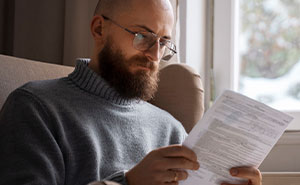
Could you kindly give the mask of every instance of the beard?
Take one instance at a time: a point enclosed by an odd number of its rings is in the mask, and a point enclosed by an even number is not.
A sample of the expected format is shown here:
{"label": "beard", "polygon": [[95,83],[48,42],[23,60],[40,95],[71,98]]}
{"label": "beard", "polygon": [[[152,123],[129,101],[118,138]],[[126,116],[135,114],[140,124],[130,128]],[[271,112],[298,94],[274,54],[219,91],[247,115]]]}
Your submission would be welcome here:
{"label": "beard", "polygon": [[[149,60],[146,56],[140,56],[136,55],[128,59],[125,58],[120,49],[113,50],[111,39],[109,39],[106,44],[102,50],[98,55],[99,69],[101,77],[107,81],[111,86],[115,88],[118,93],[124,98],[128,99],[137,98],[147,101],[153,98],[154,95],[157,90],[159,75],[158,68],[158,64]],[[138,66],[147,68],[150,70],[138,70],[134,73],[129,70],[130,66],[136,67]]]}

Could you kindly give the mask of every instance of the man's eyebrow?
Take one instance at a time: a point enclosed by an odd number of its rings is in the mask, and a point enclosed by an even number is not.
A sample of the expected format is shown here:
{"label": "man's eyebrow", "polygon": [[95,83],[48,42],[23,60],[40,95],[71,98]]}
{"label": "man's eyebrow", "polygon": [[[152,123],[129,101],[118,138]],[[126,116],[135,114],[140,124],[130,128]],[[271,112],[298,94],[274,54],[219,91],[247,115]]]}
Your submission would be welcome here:
{"label": "man's eyebrow", "polygon": [[[156,34],[155,32],[146,26],[142,25],[134,25],[135,27],[139,27],[144,29],[148,31],[149,32]],[[171,40],[171,37],[169,36],[162,36],[162,38],[166,39]]]}

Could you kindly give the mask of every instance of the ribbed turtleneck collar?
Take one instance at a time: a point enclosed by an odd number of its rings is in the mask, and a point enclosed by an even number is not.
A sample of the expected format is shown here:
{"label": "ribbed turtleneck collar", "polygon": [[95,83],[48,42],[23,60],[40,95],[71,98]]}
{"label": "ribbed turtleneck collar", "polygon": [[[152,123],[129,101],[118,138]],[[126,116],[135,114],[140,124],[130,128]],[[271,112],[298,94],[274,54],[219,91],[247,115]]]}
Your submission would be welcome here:
{"label": "ribbed turtleneck collar", "polygon": [[81,89],[87,92],[105,99],[115,104],[124,105],[130,105],[130,104],[139,102],[142,100],[134,99],[126,99],[121,96],[115,89],[116,88],[111,87],[103,78],[93,71],[88,67],[88,63],[90,62],[90,59],[79,59],[76,61],[76,65],[75,70],[67,77],[70,79]]}

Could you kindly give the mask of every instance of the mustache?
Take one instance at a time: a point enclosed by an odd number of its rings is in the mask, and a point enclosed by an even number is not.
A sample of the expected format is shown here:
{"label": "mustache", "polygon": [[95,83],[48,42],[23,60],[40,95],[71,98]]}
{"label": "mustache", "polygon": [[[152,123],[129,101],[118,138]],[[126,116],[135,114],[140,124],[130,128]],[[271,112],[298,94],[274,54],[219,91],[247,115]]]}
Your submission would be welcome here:
{"label": "mustache", "polygon": [[158,67],[158,62],[154,62],[150,61],[147,57],[143,56],[133,56],[133,57],[129,59],[130,63],[130,65],[137,65],[143,67],[148,68],[152,71],[157,69]]}

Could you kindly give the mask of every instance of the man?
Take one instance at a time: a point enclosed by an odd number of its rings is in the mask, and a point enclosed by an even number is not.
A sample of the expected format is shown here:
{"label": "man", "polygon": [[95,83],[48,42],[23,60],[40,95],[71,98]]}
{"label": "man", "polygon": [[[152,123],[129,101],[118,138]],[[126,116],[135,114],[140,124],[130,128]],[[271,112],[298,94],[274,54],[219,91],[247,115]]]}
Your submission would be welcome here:
{"label": "man", "polygon": [[[0,144],[1,148],[0,157],[0,185],[13,185],[17,184],[44,185],[84,185],[91,182],[105,179],[128,185],[178,184],[178,181],[186,179],[188,175],[186,170],[196,170],[200,167],[194,152],[180,145],[186,136],[184,129],[181,124],[166,112],[144,101],[151,99],[157,87],[159,61],[163,59],[168,60],[176,51],[174,45],[170,41],[171,32],[174,22],[171,6],[169,0],[101,0],[98,4],[95,15],[91,23],[91,30],[95,43],[93,55],[90,60],[82,60],[78,62],[74,71],[66,78],[28,83],[14,91],[8,98],[0,113]],[[236,168],[231,171],[233,175],[249,179],[249,184],[260,185],[261,176],[258,170],[253,168]]]}

